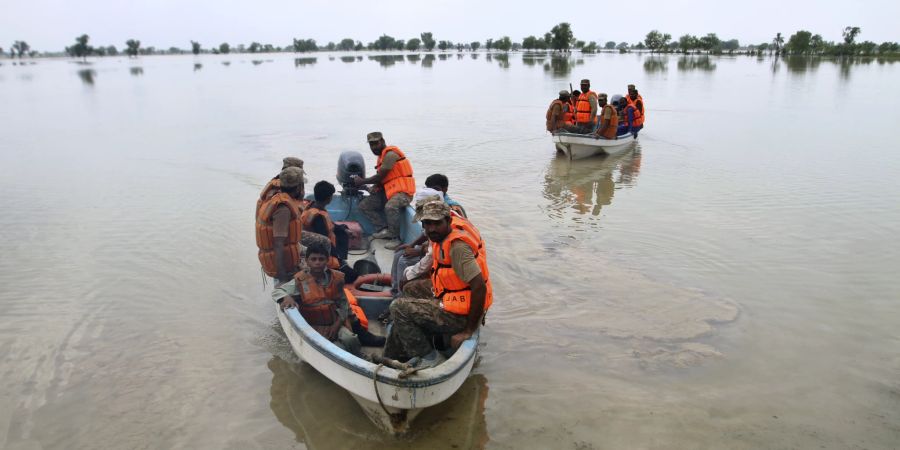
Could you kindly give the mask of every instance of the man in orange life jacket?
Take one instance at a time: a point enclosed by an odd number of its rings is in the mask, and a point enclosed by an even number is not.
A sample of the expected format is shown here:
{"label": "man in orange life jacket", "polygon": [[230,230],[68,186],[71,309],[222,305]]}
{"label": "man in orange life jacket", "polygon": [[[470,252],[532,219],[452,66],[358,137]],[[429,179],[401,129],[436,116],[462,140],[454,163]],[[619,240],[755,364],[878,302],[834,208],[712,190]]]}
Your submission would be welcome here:
{"label": "man in orange life jacket", "polygon": [[[323,180],[314,185],[314,201],[308,205],[302,215],[304,233],[315,233],[328,238],[333,259],[329,260],[329,267],[343,271],[345,276],[352,277],[351,275],[339,267],[343,266],[348,256],[348,246],[347,227],[341,224],[337,225],[333,222],[326,208],[331,202],[336,191],[332,184]],[[352,283],[356,278],[348,278],[347,282]]]}
{"label": "man in orange life jacket", "polygon": [[360,354],[360,340],[348,327],[351,317],[348,300],[344,291],[344,275],[340,272],[327,268],[329,250],[323,245],[313,244],[306,248],[306,268],[296,273],[291,280],[275,288],[272,294],[274,300],[281,305],[282,310],[297,308],[305,320],[324,337],[343,349],[356,355]]}
{"label": "man in orange life jacket", "polygon": [[584,134],[593,132],[596,128],[597,124],[597,116],[598,110],[597,95],[590,88],[590,81],[587,79],[581,79],[581,93],[576,99],[575,118],[575,125],[567,127],[567,131]]}
{"label": "man in orange life jacket", "polygon": [[450,344],[453,349],[457,348],[477,331],[492,301],[492,291],[484,246],[479,233],[472,227],[467,230],[452,227],[450,207],[440,200],[424,204],[416,214],[416,220],[420,220],[431,243],[433,252],[432,281],[434,286],[433,297],[425,299],[403,297],[396,300],[390,306],[391,316],[393,320],[383,354],[389,358],[404,360],[419,368],[433,367],[444,361],[444,356],[432,347],[431,340],[434,335],[451,334]]}
{"label": "man in orange life jacket", "polygon": [[296,167],[288,167],[279,174],[279,187],[276,192],[263,202],[258,211],[256,225],[256,238],[259,251],[259,260],[266,274],[273,277],[277,283],[287,282],[300,267],[300,244],[302,228],[300,203],[303,193],[303,171]]}
{"label": "man in orange life jacket", "polygon": [[[266,184],[260,194],[256,208],[257,214],[263,202],[271,198],[275,193],[279,192],[280,186],[278,174]],[[289,167],[296,167],[302,170],[304,163],[300,158],[292,157],[284,157],[282,169],[283,170]],[[300,198],[303,199],[303,193]]]}
{"label": "man in orange life jacket", "polygon": [[575,116],[567,109],[570,107],[570,97],[569,92],[565,90],[560,90],[558,99],[552,101],[546,113],[546,130],[552,133],[568,125],[572,125],[568,122]]}
{"label": "man in orange life jacket", "polygon": [[390,250],[397,248],[400,244],[400,224],[403,211],[409,204],[415,192],[415,181],[413,177],[412,165],[400,149],[394,146],[386,146],[385,141],[381,132],[372,132],[367,135],[367,141],[373,154],[378,156],[375,175],[364,179],[354,175],[353,180],[356,186],[373,185],[370,190],[371,194],[360,202],[359,207],[375,228],[374,238],[391,240],[385,247]]}
{"label": "man in orange life jacket", "polygon": [[598,103],[601,109],[598,130],[593,134],[597,137],[614,140],[617,138],[617,133],[619,118],[615,107],[607,103],[607,94],[601,92],[598,96]]}

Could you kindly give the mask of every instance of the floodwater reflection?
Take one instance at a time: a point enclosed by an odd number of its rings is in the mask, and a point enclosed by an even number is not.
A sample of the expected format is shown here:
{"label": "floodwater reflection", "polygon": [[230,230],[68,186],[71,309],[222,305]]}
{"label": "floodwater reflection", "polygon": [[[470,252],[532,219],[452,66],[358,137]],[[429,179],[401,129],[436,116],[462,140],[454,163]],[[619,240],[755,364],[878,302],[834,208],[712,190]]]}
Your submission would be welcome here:
{"label": "floodwater reflection", "polygon": [[641,157],[640,147],[619,155],[584,159],[573,161],[565,157],[558,156],[552,160],[545,174],[543,195],[549,202],[545,210],[550,217],[567,223],[571,222],[584,223],[583,216],[595,217],[600,215],[602,207],[610,205],[616,189],[634,186],[640,171]]}
{"label": "floodwater reflection", "polygon": [[509,58],[509,54],[507,53],[501,53],[503,54],[499,54],[495,55],[495,58],[498,62],[499,67],[504,68],[502,69],[507,69],[510,67]]}
{"label": "floodwater reflection", "polygon": [[95,83],[95,79],[96,71],[92,69],[84,69],[77,71],[78,75],[83,83],[87,85],[93,86]]}
{"label": "floodwater reflection", "polygon": [[296,58],[294,59],[294,63],[295,67],[307,66],[316,64],[317,60],[317,57],[304,57],[302,58]]}
{"label": "floodwater reflection", "polygon": [[784,58],[783,58],[789,73],[796,74],[802,74],[808,72],[813,72],[818,69],[822,59],[818,57],[794,56],[789,56]]}
{"label": "floodwater reflection", "polygon": [[710,72],[716,70],[716,64],[707,56],[695,57],[683,56],[678,59],[677,68],[680,71],[694,71],[696,70]]}
{"label": "floodwater reflection", "polygon": [[583,59],[573,59],[566,56],[552,56],[549,62],[544,65],[544,71],[550,74],[552,77],[557,78],[567,77],[576,66],[585,64]]}
{"label": "floodwater reflection", "polygon": [[194,63],[193,67],[193,71],[196,71],[194,72],[201,70],[203,66],[203,64],[199,63]]}
{"label": "floodwater reflection", "polygon": [[371,423],[354,399],[344,390],[305,363],[291,363],[274,355],[267,365],[273,376],[270,391],[270,408],[279,422],[294,433],[296,441],[305,444],[306,448],[317,449],[372,447],[373,442],[377,442],[379,448],[407,448],[411,445],[420,448],[483,448],[489,440],[485,417],[485,404],[488,394],[487,378],[480,374],[471,375],[453,396],[441,404],[424,410],[412,423],[411,430],[399,439],[388,435]]}
{"label": "floodwater reflection", "polygon": [[525,66],[534,67],[532,66],[543,65],[546,59],[546,54],[541,54],[537,55],[524,53],[522,55],[522,61]]}
{"label": "floodwater reflection", "polygon": [[373,60],[379,63],[380,66],[386,68],[394,65],[398,62],[404,62],[404,55],[370,55],[368,60]]}
{"label": "floodwater reflection", "polygon": [[657,73],[666,73],[668,70],[668,58],[664,58],[650,57],[645,60],[643,64],[643,68],[645,72],[652,74]]}
{"label": "floodwater reflection", "polygon": [[422,67],[429,68],[433,67],[433,63],[435,60],[435,55],[433,54],[426,54],[422,61]]}
{"label": "floodwater reflection", "polygon": [[419,54],[408,54],[410,55],[406,55],[406,57],[407,61],[413,64],[417,64],[420,61],[421,57]]}
{"label": "floodwater reflection", "polygon": [[356,62],[356,57],[352,56],[344,56],[340,57],[340,60],[345,63],[351,63]]}
{"label": "floodwater reflection", "polygon": [[130,70],[130,74],[133,76],[139,76],[143,75],[143,68],[141,67],[131,67]]}

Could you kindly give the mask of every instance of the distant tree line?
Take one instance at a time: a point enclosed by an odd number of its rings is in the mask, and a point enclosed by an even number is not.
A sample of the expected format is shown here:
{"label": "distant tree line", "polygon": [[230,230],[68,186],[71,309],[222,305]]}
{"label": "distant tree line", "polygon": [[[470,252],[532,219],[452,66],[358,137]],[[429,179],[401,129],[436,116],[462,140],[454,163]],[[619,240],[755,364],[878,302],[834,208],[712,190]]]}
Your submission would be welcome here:
{"label": "distant tree line", "polygon": [[[855,42],[861,31],[860,27],[848,26],[842,32],[843,42],[826,42],[821,35],[804,30],[798,31],[786,39],[780,32],[769,42],[742,47],[737,39],[722,40],[714,33],[698,36],[686,34],[673,41],[671,34],[653,30],[647,33],[643,41],[632,44],[610,40],[601,45],[596,41],[587,41],[576,39],[569,23],[564,22],[556,25],[541,36],[530,35],[518,42],[513,42],[508,36],[464,43],[436,39],[431,32],[422,32],[419,36],[404,40],[384,34],[368,44],[349,38],[321,45],[314,39],[293,38],[292,43],[282,46],[252,42],[248,45],[240,44],[235,47],[226,42],[206,49],[197,41],[190,41],[190,52],[196,55],[203,53],[221,54],[238,53],[305,52],[328,51],[435,51],[476,51],[480,49],[501,51],[536,50],[563,52],[579,50],[585,54],[606,50],[624,53],[634,50],[661,53],[684,53],[732,54],[742,49],[748,54],[851,56],[900,55],[900,45],[895,42],[875,43],[870,41]],[[121,52],[114,45],[93,47],[87,34],[76,37],[74,44],[65,48],[65,55],[84,59],[90,56],[117,56]],[[188,52],[174,46],[166,50],[141,46],[140,40],[128,39],[121,53],[131,57],[159,54],[183,54]],[[9,50],[9,57],[39,56],[25,41],[14,41]]]}

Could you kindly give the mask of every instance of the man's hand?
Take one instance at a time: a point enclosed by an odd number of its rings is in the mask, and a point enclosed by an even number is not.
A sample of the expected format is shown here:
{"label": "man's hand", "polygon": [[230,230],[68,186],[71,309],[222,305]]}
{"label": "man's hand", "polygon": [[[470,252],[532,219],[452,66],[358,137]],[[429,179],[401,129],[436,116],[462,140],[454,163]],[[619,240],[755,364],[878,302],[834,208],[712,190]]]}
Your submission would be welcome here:
{"label": "man's hand", "polygon": [[[395,252],[403,251],[411,247],[410,246],[410,245],[405,243],[400,245],[395,249]],[[405,252],[404,254],[406,254]]]}
{"label": "man's hand", "polygon": [[406,246],[404,250],[404,256],[409,257],[422,256],[422,252],[418,248],[407,245]]}
{"label": "man's hand", "polygon": [[359,175],[351,175],[351,179],[355,187],[356,186],[361,186],[365,184],[363,178],[358,176]]}
{"label": "man's hand", "polygon": [[342,325],[342,321],[335,321],[335,323],[328,329],[325,337],[330,341],[334,341],[338,336],[338,332]]}
{"label": "man's hand", "polygon": [[296,302],[292,297],[288,296],[284,297],[281,303],[281,309],[284,310],[293,308],[297,308],[298,306]]}
{"label": "man's hand", "polygon": [[451,348],[455,350],[458,349],[463,342],[472,336],[473,332],[463,331],[463,332],[453,335],[450,342]]}

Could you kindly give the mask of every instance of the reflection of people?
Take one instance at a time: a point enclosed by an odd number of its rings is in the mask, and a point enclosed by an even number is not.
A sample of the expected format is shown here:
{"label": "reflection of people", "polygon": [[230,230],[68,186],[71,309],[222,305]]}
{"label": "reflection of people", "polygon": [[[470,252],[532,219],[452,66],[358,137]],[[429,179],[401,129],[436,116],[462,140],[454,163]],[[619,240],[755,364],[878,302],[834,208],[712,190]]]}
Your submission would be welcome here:
{"label": "reflection of people", "polygon": [[372,132],[366,136],[372,153],[378,156],[375,175],[364,179],[357,176],[353,178],[355,185],[360,186],[369,184],[374,185],[371,191],[372,194],[361,201],[359,207],[377,230],[372,236],[377,239],[389,239],[393,241],[384,246],[389,249],[393,249],[400,245],[399,237],[402,212],[404,208],[408,206],[415,192],[415,182],[413,175],[412,165],[401,150],[395,146],[386,146],[381,132]]}
{"label": "reflection of people", "polygon": [[265,273],[275,279],[277,284],[289,280],[300,267],[300,244],[302,227],[300,203],[303,193],[303,171],[296,167],[288,167],[279,174],[280,188],[272,196],[261,205],[257,213],[256,230],[256,239],[259,250],[258,257]]}
{"label": "reflection of people", "polygon": [[321,335],[346,351],[358,355],[360,351],[360,341],[347,325],[351,316],[348,300],[344,291],[344,277],[341,272],[327,268],[329,252],[325,246],[314,244],[306,248],[306,269],[297,272],[291,280],[275,288],[272,294],[273,298],[284,309],[297,308],[305,320]]}
{"label": "reflection of people", "polygon": [[432,347],[431,337],[437,334],[451,335],[450,342],[451,348],[456,348],[479,328],[484,315],[492,304],[492,288],[490,283],[484,243],[477,229],[465,219],[453,217],[449,207],[442,200],[425,203],[416,214],[416,220],[420,220],[431,243],[433,261],[431,278],[434,289],[430,298],[416,298],[402,297],[394,301],[390,307],[393,322],[384,351],[386,357],[403,360],[416,358],[413,364],[419,367],[432,367],[442,363],[444,356]]}
{"label": "reflection of people", "polygon": [[593,134],[597,137],[614,140],[617,136],[618,120],[618,115],[615,108],[607,103],[607,96],[604,92],[598,95],[598,103],[601,109],[598,130]]}
{"label": "reflection of people", "polygon": [[570,105],[570,94],[565,90],[560,90],[558,99],[554,99],[549,106],[546,113],[546,130],[552,133],[566,126],[571,124],[567,123],[572,114],[567,112]]}

